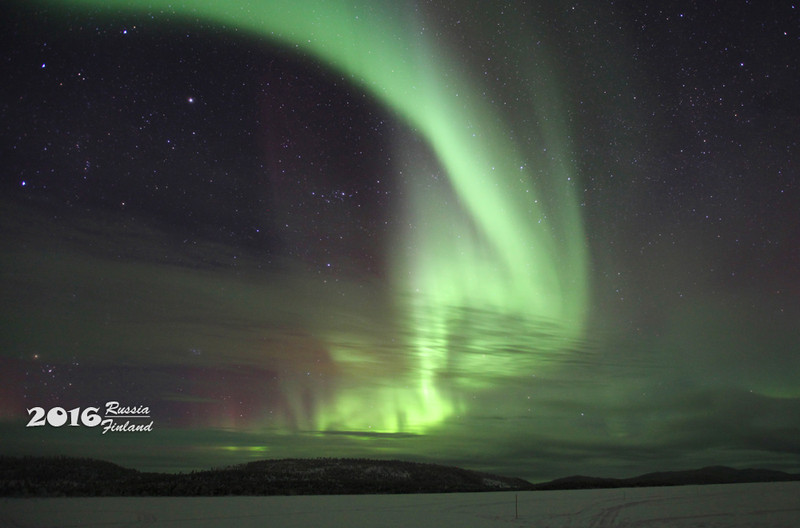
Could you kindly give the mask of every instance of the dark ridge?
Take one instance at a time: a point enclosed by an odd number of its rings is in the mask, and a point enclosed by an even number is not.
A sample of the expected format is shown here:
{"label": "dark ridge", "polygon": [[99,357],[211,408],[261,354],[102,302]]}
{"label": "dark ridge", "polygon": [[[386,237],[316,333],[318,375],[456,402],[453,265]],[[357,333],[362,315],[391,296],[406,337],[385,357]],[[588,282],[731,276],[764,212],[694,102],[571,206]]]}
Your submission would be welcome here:
{"label": "dark ridge", "polygon": [[635,477],[622,479],[575,476],[558,479],[549,482],[533,485],[534,489],[541,490],[616,488],[691,485],[767,482],[800,481],[800,474],[792,474],[774,470],[760,469],[737,469],[721,466],[711,466],[700,469],[693,470],[649,473]]}
{"label": "dark ridge", "polygon": [[263,460],[223,468],[175,474],[141,472],[104,461],[86,458],[54,457],[18,457],[0,456],[0,497],[82,496],[206,496],[375,494],[589,489],[763,482],[800,481],[800,475],[765,469],[735,469],[718,465],[695,470],[651,473],[624,479],[572,476],[534,485],[522,479],[506,477],[447,466],[396,460],[344,459],[331,458]]}
{"label": "dark ridge", "polygon": [[584,489],[607,488],[618,487],[617,484],[621,480],[610,478],[592,477],[580,475],[565,477],[551,481],[534,485],[534,488],[540,490],[553,490]]}
{"label": "dark ridge", "polygon": [[387,461],[363,459],[302,459],[264,460],[225,468],[177,474],[145,473],[93,459],[60,457],[26,457],[20,458],[0,456],[0,496],[212,496],[235,495],[309,495],[470,492],[533,489],[527,481],[452,467],[395,460]]}

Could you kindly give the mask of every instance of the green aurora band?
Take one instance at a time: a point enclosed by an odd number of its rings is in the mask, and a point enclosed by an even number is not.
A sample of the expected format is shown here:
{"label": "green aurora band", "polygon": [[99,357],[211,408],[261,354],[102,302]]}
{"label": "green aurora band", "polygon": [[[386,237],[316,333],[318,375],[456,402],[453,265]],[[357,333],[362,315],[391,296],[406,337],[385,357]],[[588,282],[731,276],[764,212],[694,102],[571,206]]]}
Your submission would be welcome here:
{"label": "green aurora band", "polygon": [[[449,383],[446,369],[494,373],[496,379],[524,368],[545,368],[534,359],[544,353],[556,353],[583,337],[588,297],[588,257],[569,159],[568,133],[555,124],[563,119],[550,75],[541,67],[525,73],[537,79],[537,88],[528,90],[529,123],[523,133],[535,137],[548,154],[534,155],[510,136],[511,125],[470,79],[465,66],[419,30],[421,22],[405,2],[157,0],[74,0],[49,4],[116,18],[123,13],[148,14],[159,20],[207,21],[311,55],[396,112],[423,139],[436,158],[436,164],[426,163],[413,146],[399,140],[397,157],[406,162],[407,185],[404,228],[395,233],[392,261],[392,289],[408,331],[401,346],[411,348],[419,364],[387,384],[343,387],[303,426],[316,431],[334,430],[422,433],[468,407],[460,393],[481,388],[480,382]],[[363,359],[363,346],[351,346],[360,336],[330,335],[327,343],[334,362],[350,367]],[[440,166],[447,178],[437,179]],[[501,329],[511,327],[512,337]]]}

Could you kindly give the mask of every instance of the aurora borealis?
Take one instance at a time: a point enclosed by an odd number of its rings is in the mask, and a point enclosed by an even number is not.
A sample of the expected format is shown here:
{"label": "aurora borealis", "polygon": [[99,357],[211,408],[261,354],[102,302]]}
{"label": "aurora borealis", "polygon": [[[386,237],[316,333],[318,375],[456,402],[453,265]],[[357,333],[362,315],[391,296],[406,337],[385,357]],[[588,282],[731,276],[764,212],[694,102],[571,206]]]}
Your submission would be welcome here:
{"label": "aurora borealis", "polygon": [[[91,455],[141,469],[187,470],[265,458],[336,456],[400,458],[453,464],[539,480],[577,473],[614,476],[715,464],[797,470],[800,430],[800,334],[797,142],[797,13],[793,6],[723,8],[715,2],[705,7],[463,2],[446,7],[416,2],[116,2],[79,0],[4,6],[2,237],[0,453]],[[107,435],[85,428],[25,428],[28,407],[94,406],[110,400],[151,407],[153,432]]]}

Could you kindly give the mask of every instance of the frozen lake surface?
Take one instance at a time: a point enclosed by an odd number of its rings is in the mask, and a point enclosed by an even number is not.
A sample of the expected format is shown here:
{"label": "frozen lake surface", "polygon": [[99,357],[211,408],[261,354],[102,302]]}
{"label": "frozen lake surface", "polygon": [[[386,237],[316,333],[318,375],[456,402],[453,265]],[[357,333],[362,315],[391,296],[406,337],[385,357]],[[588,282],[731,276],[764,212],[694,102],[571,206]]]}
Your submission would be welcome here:
{"label": "frozen lake surface", "polygon": [[[510,526],[515,527],[734,527],[795,528],[800,525],[800,482],[788,482],[626,489],[455,494],[197,498],[92,498],[0,499],[0,527],[136,527],[145,526],[179,528],[242,527],[457,527],[461,528]],[[518,515],[515,519],[515,495],[518,499]]]}

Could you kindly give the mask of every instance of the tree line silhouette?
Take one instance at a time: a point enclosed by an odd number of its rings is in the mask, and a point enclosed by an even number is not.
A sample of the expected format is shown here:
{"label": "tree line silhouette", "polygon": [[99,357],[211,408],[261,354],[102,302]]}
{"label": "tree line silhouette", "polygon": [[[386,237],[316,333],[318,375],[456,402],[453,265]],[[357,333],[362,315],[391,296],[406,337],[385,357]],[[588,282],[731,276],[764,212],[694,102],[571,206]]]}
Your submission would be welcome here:
{"label": "tree line silhouette", "polygon": [[104,461],[85,458],[55,457],[14,457],[0,456],[0,496],[213,496],[236,495],[297,495],[468,492],[531,489],[531,484],[521,479],[510,478],[445,466],[396,460],[346,459],[331,458],[266,460],[222,468],[173,474],[141,472]]}

